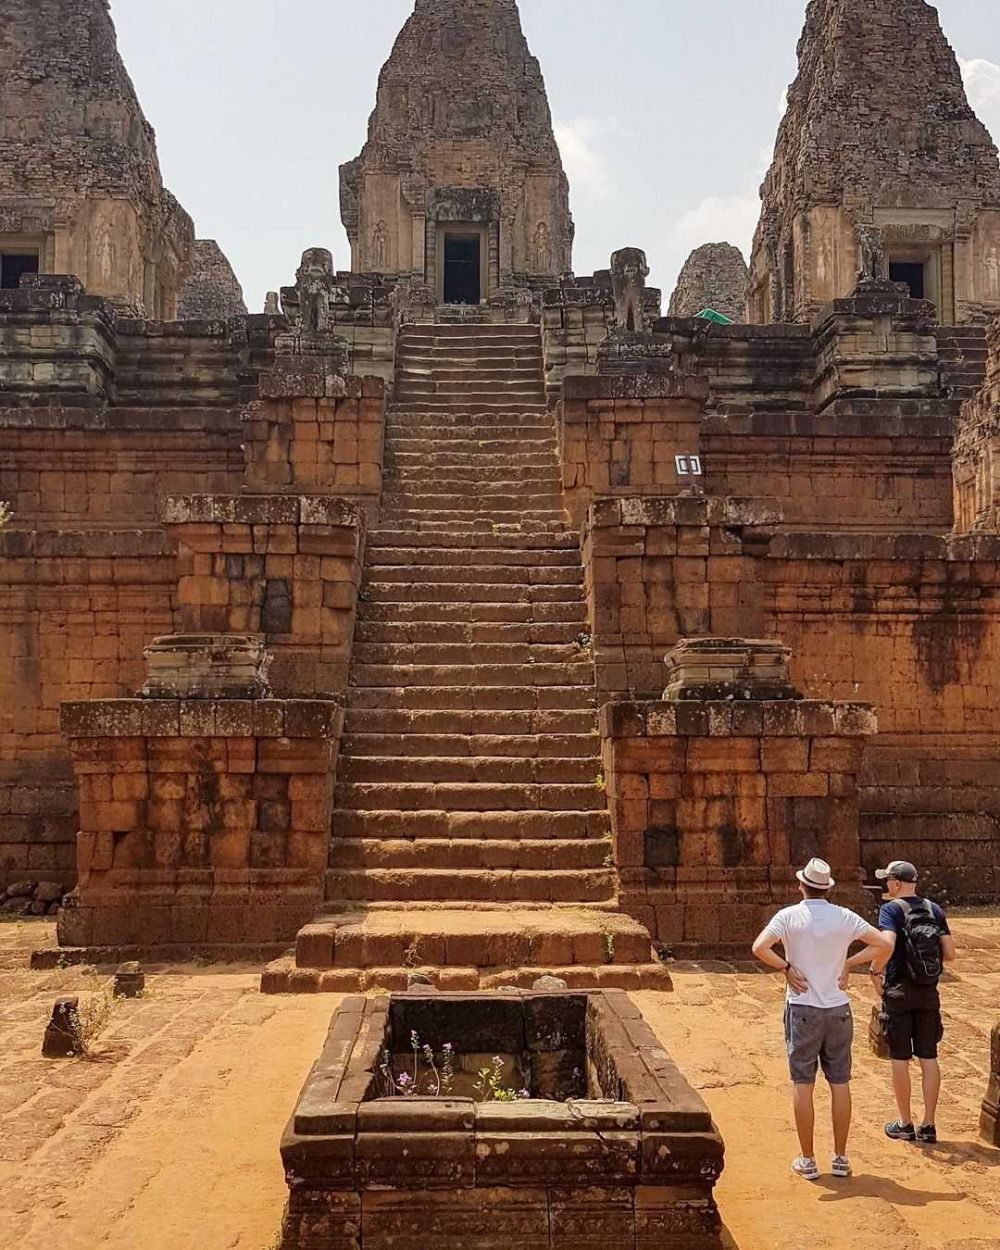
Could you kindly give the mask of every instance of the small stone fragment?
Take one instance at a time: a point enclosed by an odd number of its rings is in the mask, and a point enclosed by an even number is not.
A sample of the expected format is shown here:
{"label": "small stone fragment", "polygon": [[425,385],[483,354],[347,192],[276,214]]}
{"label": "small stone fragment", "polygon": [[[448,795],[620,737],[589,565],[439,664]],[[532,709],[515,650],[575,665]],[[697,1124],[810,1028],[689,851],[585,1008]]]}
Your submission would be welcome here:
{"label": "small stone fragment", "polygon": [[407,979],[407,988],[409,989],[418,987],[422,988],[427,987],[433,988],[433,982],[427,974],[420,972],[409,972]]}
{"label": "small stone fragment", "polygon": [[124,963],[120,966],[115,975],[113,987],[113,994],[115,998],[137,998],[145,989],[145,978],[139,963],[133,961]]}
{"label": "small stone fragment", "polygon": [[49,903],[60,901],[65,893],[64,887],[59,882],[48,882],[44,881],[39,883],[35,891],[35,899],[40,902]]}
{"label": "small stone fragment", "polygon": [[75,996],[58,998],[53,1007],[50,1020],[45,1029],[42,1046],[42,1056],[51,1058],[72,1056],[77,1053],[77,1042],[75,1022],[79,1008],[79,998]]}
{"label": "small stone fragment", "polygon": [[31,898],[35,892],[35,882],[23,881],[9,884],[6,890],[6,895],[8,899],[19,898]]}
{"label": "small stone fragment", "polygon": [[538,978],[534,983],[532,987],[534,991],[553,992],[558,992],[567,991],[569,988],[568,982],[561,978],[546,974]]}

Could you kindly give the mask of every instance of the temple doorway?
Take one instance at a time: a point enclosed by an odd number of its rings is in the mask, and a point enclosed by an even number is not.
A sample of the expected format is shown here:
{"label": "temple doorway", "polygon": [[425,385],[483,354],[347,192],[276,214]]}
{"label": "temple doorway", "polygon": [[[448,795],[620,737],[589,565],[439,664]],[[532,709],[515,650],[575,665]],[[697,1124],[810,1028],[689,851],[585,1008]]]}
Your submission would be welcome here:
{"label": "temple doorway", "polygon": [[443,236],[443,303],[450,304],[479,305],[482,298],[482,236],[480,232],[461,233],[448,231]]}

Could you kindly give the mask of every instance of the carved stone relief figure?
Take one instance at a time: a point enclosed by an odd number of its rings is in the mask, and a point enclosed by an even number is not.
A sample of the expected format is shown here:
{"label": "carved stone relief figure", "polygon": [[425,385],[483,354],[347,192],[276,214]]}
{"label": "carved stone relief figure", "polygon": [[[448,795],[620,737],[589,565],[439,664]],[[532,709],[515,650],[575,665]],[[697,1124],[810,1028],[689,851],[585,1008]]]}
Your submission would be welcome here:
{"label": "carved stone relief figure", "polygon": [[334,272],[332,255],[326,248],[311,248],[304,252],[295,278],[299,299],[300,329],[305,332],[324,332],[328,327],[330,306],[333,294]]}
{"label": "carved stone relief figure", "polygon": [[858,236],[861,264],[858,276],[859,283],[879,283],[885,281],[885,253],[881,228],[873,223],[861,223],[858,228]]}
{"label": "carved stone relief figure", "polygon": [[642,332],[645,328],[644,300],[645,280],[649,273],[646,255],[641,249],[627,248],[615,252],[611,258],[612,280],[616,311],[616,319],[619,329],[631,332]]}
{"label": "carved stone relief figure", "polygon": [[549,275],[552,271],[552,243],[548,225],[544,222],[540,222],[537,227],[534,239],[534,269],[537,274]]}
{"label": "carved stone relief figure", "polygon": [[377,271],[382,271],[387,268],[388,260],[388,241],[386,225],[384,221],[379,221],[375,227],[372,236],[371,254],[372,268]]}
{"label": "carved stone relief figure", "polygon": [[273,291],[266,293],[264,312],[265,315],[281,315],[281,310],[279,306],[279,297],[277,292]]}

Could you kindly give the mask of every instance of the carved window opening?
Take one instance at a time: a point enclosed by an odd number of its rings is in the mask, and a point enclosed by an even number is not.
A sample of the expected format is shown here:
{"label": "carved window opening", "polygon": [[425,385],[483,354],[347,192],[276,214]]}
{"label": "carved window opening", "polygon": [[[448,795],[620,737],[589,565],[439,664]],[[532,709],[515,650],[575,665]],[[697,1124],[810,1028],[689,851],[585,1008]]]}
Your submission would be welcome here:
{"label": "carved window opening", "polygon": [[38,250],[29,252],[0,252],[0,289],[16,289],[20,286],[21,278],[26,275],[39,273],[40,264]]}
{"label": "carved window opening", "polygon": [[911,298],[920,300],[927,298],[927,282],[926,269],[924,263],[913,261],[890,261],[889,268],[890,281],[906,284],[909,289]]}

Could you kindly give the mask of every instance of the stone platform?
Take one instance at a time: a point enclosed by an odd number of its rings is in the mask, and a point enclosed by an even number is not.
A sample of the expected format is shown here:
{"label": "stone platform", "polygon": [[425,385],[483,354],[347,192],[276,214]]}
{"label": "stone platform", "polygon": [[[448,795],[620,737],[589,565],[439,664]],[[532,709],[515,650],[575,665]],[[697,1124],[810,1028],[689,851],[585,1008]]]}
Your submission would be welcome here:
{"label": "stone platform", "polygon": [[670,974],[654,953],[647,929],[628,916],[595,908],[551,908],[409,905],[336,911],[321,916],[299,932],[295,952],[270,963],[261,978],[264,993],[337,992],[377,988],[404,989],[413,973],[422,973],[441,990],[470,990],[506,985],[529,987],[544,973],[562,977],[570,986],[670,990]]}

